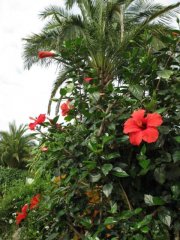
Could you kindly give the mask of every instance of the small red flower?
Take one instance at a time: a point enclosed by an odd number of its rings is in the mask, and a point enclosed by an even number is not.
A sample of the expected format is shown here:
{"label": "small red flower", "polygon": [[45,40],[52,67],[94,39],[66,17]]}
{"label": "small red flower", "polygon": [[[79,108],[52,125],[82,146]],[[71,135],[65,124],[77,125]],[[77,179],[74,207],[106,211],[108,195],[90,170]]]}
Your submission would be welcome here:
{"label": "small red flower", "polygon": [[35,130],[36,126],[36,125],[41,124],[45,121],[46,117],[46,115],[44,114],[40,114],[37,119],[35,119],[31,117],[29,118],[32,120],[34,120],[34,122],[29,124],[29,129],[31,130]]}
{"label": "small red flower", "polygon": [[39,51],[38,54],[38,56],[40,59],[50,57],[54,57],[55,55],[55,53],[48,51]]}
{"label": "small red flower", "polygon": [[30,210],[31,210],[37,207],[40,201],[40,194],[35,195],[31,200],[30,203]]}
{"label": "small red flower", "polygon": [[68,100],[67,102],[62,104],[60,108],[61,108],[62,114],[62,116],[66,116],[69,112],[72,107],[71,108],[70,103]]}
{"label": "small red flower", "polygon": [[85,77],[84,80],[87,84],[88,83],[94,79],[90,77]]}
{"label": "small red flower", "polygon": [[157,114],[159,113],[155,113],[147,114],[146,118],[145,116],[144,118],[145,112],[145,110],[141,109],[138,110],[133,112],[132,117],[133,118],[129,118],[124,124],[124,128],[123,132],[126,134],[129,134],[130,143],[133,145],[141,145],[139,144],[143,141],[142,140],[148,143],[152,143],[157,141],[159,134],[157,127],[161,125],[163,122],[161,115]]}
{"label": "small red flower", "polygon": [[29,206],[27,205],[29,204],[26,204],[22,207],[21,212],[17,212],[16,220],[16,224],[19,225],[23,219],[24,220],[27,216],[27,211]]}

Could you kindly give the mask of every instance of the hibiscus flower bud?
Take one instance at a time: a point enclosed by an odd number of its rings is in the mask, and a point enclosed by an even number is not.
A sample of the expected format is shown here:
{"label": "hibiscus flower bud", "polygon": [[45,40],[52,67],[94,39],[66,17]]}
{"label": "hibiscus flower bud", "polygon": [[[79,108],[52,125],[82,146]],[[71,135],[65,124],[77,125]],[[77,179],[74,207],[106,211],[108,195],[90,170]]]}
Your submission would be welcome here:
{"label": "hibiscus flower bud", "polygon": [[85,77],[84,80],[87,84],[88,83],[94,79],[90,77]]}
{"label": "hibiscus flower bud", "polygon": [[54,57],[55,55],[55,53],[50,51],[39,51],[38,54],[38,56],[40,59],[50,57]]}

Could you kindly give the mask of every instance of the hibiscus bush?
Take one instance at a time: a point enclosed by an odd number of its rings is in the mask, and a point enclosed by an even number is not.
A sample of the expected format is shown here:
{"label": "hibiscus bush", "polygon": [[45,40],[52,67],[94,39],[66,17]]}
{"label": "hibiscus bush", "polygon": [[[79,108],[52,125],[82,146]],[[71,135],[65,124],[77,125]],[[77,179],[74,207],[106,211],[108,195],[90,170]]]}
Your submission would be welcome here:
{"label": "hibiscus bush", "polygon": [[30,164],[30,170],[35,179],[30,192],[24,186],[20,199],[16,198],[17,212],[14,218],[14,226],[20,229],[20,239],[29,240],[61,240],[79,239],[90,240],[108,239],[115,240],[162,240],[179,239],[180,224],[179,217],[180,186],[179,181],[180,172],[179,163],[180,158],[179,143],[179,122],[180,118],[179,109],[180,82],[179,69],[179,55],[178,36],[173,36],[171,32],[162,39],[164,45],[160,48],[155,47],[153,37],[147,32],[143,32],[140,38],[145,46],[140,48],[138,44],[132,40],[127,51],[120,52],[122,61],[115,64],[108,62],[109,68],[104,72],[95,67],[90,60],[87,47],[81,38],[64,41],[58,52],[40,51],[36,54],[40,61],[54,61],[60,63],[64,63],[72,68],[61,82],[58,95],[49,102],[57,102],[57,115],[52,119],[42,112],[29,123],[30,130],[39,133],[39,144],[35,150],[35,155]]}
{"label": "hibiscus bush", "polygon": [[[56,239],[76,239],[96,240],[101,239],[148,240],[178,239],[180,230],[179,215],[180,186],[179,181],[180,172],[179,163],[180,157],[179,144],[180,140],[179,133],[179,103],[180,87],[178,67],[179,63],[178,46],[178,40],[170,35],[164,39],[169,47],[158,49],[148,52],[146,48],[140,48],[136,45],[124,54],[125,63],[121,68],[119,76],[106,84],[100,81],[96,70],[88,66],[83,68],[83,74],[72,72],[68,79],[60,88],[60,97],[55,98],[59,112],[53,120],[49,118],[42,113],[29,124],[30,129],[41,134],[39,145],[36,151],[36,155],[31,164],[31,172],[35,174],[35,178],[45,181],[49,180],[49,184],[37,192],[34,209],[26,208],[22,218],[20,214],[15,217],[21,221],[16,222],[17,226],[21,226],[21,239],[45,239],[49,240]],[[75,42],[73,40],[68,42],[66,50],[66,58],[72,53],[72,48],[79,47],[79,40]],[[58,56],[52,52],[39,52],[39,58],[53,57]],[[153,39],[149,35],[148,44]]]}

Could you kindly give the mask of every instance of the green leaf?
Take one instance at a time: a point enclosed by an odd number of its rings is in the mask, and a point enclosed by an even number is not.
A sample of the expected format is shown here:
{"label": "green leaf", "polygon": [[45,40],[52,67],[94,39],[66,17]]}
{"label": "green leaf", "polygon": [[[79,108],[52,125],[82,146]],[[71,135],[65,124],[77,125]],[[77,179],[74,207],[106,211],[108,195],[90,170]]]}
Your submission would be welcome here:
{"label": "green leaf", "polygon": [[60,94],[61,96],[65,96],[67,93],[67,89],[65,88],[61,88],[60,90]]}
{"label": "green leaf", "polygon": [[161,167],[155,169],[154,173],[155,179],[155,180],[161,184],[163,184],[165,182],[166,178],[165,166],[161,166]]}
{"label": "green leaf", "polygon": [[60,233],[55,233],[51,234],[48,238],[45,239],[48,240],[52,240],[56,238],[59,234]]}
{"label": "green leaf", "polygon": [[91,95],[91,99],[95,102],[97,102],[100,98],[100,93],[98,92],[93,92]]}
{"label": "green leaf", "polygon": [[129,86],[129,90],[132,94],[132,95],[138,99],[139,100],[141,100],[143,96],[144,92],[143,88],[139,85],[137,84],[133,85],[131,85]]}
{"label": "green leaf", "polygon": [[177,136],[173,138],[176,140],[179,144],[180,142],[180,136]]}
{"label": "green leaf", "polygon": [[147,226],[143,226],[145,227],[141,228],[141,232],[144,233],[148,233],[150,230],[151,229]]}
{"label": "green leaf", "polygon": [[124,170],[119,167],[115,167],[114,169],[113,167],[113,175],[117,176],[118,177],[125,177],[129,176]]}
{"label": "green leaf", "polygon": [[179,161],[180,161],[180,151],[178,150],[174,152],[172,156],[173,160],[175,163]]}
{"label": "green leaf", "polygon": [[80,223],[84,226],[89,229],[92,227],[92,223],[90,218],[85,217],[84,216],[82,220],[80,220]]}
{"label": "green leaf", "polygon": [[173,73],[173,71],[169,70],[161,70],[163,71],[158,71],[157,74],[160,78],[169,79]]}
{"label": "green leaf", "polygon": [[88,170],[92,170],[96,168],[97,164],[97,162],[93,161],[83,161],[83,162]]}
{"label": "green leaf", "polygon": [[113,166],[112,164],[104,164],[102,167],[102,172],[103,172],[105,176],[112,170]]}
{"label": "green leaf", "polygon": [[114,136],[110,135],[111,136],[107,135],[104,135],[102,139],[103,141],[103,145],[107,143],[108,143],[114,139]]}
{"label": "green leaf", "polygon": [[143,169],[147,169],[149,167],[150,161],[149,159],[142,159],[144,160],[140,160],[139,163],[139,164]]}
{"label": "green leaf", "polygon": [[145,216],[143,220],[139,222],[135,223],[134,228],[139,229],[140,229],[145,226],[149,224],[150,223],[152,219],[152,215],[148,215],[146,216]]}
{"label": "green leaf", "polygon": [[111,203],[111,208],[110,212],[113,214],[117,212],[117,203],[115,202],[116,203]]}
{"label": "green leaf", "polygon": [[173,197],[174,199],[178,199],[180,196],[180,184],[176,184],[176,185],[171,186],[171,190],[173,194]]}
{"label": "green leaf", "polygon": [[116,152],[115,153],[111,153],[105,156],[104,156],[106,160],[110,160],[113,159],[121,157],[120,156],[120,154]]}
{"label": "green leaf", "polygon": [[166,111],[168,109],[166,108],[161,108],[155,111],[160,114]]}
{"label": "green leaf", "polygon": [[112,193],[113,185],[111,183],[107,183],[109,184],[104,185],[103,189],[103,193],[104,193],[106,197],[110,197],[108,196]]}
{"label": "green leaf", "polygon": [[161,212],[158,214],[159,218],[161,221],[162,222],[169,227],[171,226],[171,222],[172,220],[170,214],[170,212],[168,211],[164,211],[162,212]]}
{"label": "green leaf", "polygon": [[94,141],[89,141],[88,144],[89,149],[93,152],[97,154],[102,152],[103,149],[101,145]]}
{"label": "green leaf", "polygon": [[125,136],[127,135],[123,136],[119,138],[116,139],[117,143],[123,143],[128,141],[129,140],[129,136]]}
{"label": "green leaf", "polygon": [[126,220],[130,218],[135,215],[138,215],[141,211],[142,213],[142,208],[138,208],[134,210],[126,210],[122,211],[119,217],[117,218],[120,220]]}
{"label": "green leaf", "polygon": [[167,135],[170,131],[170,127],[166,126],[160,126],[159,129],[160,133]]}
{"label": "green leaf", "polygon": [[91,174],[90,177],[91,182],[98,182],[100,180],[101,176],[101,174]]}
{"label": "green leaf", "polygon": [[164,205],[165,204],[164,200],[159,197],[154,197],[151,195],[149,195],[145,194],[144,196],[144,200],[147,205],[149,206]]}
{"label": "green leaf", "polygon": [[113,224],[117,222],[113,217],[109,217],[105,219],[104,225],[106,225]]}

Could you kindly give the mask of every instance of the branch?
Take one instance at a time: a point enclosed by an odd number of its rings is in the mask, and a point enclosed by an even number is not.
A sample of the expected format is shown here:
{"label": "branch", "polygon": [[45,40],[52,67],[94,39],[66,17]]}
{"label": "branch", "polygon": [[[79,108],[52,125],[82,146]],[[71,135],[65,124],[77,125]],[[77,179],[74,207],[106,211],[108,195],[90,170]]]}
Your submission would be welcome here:
{"label": "branch", "polygon": [[131,204],[125,191],[121,183],[120,184],[120,185],[124,198],[127,205],[129,209],[129,210],[133,210],[133,208]]}

